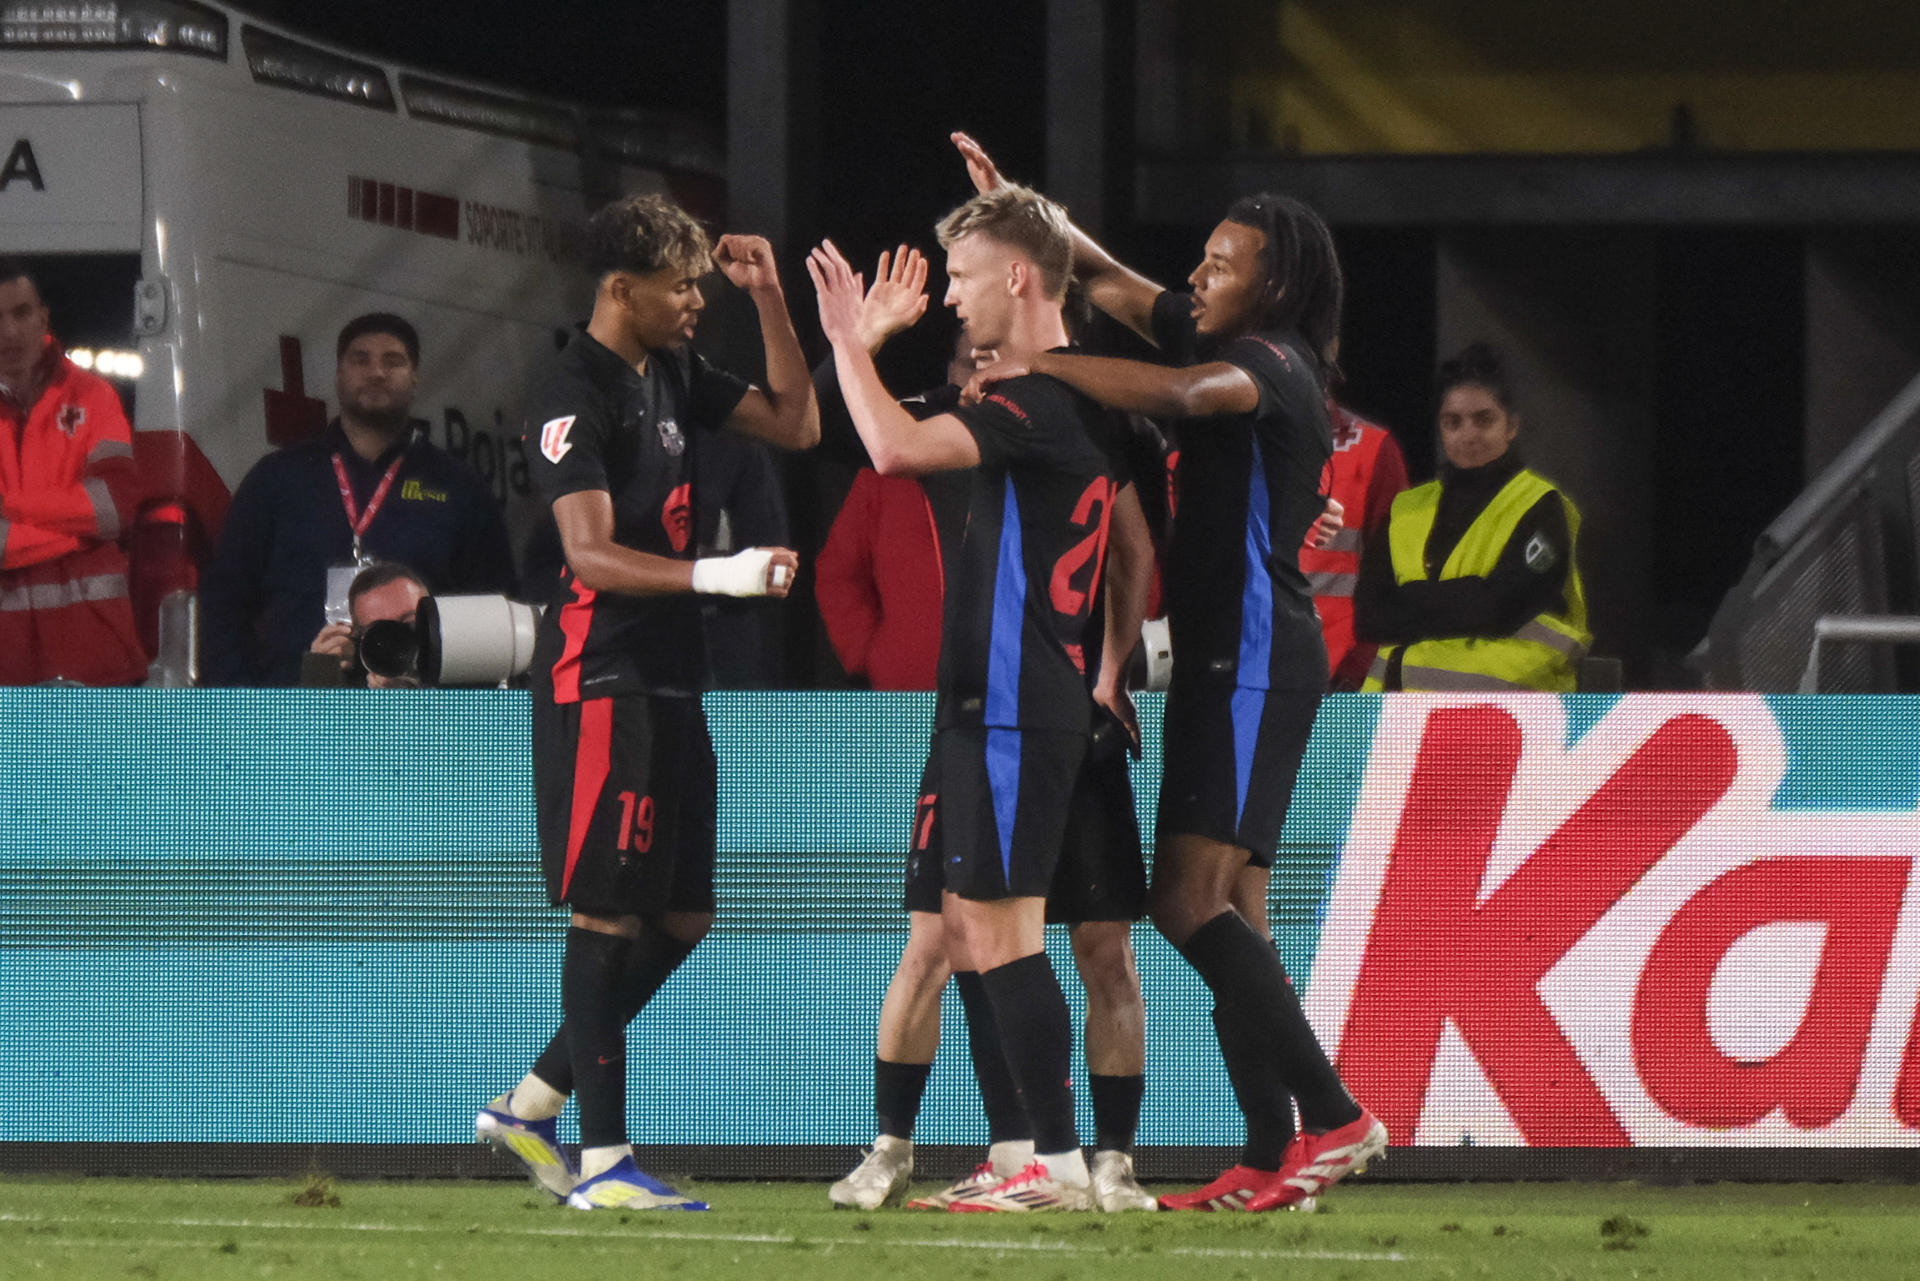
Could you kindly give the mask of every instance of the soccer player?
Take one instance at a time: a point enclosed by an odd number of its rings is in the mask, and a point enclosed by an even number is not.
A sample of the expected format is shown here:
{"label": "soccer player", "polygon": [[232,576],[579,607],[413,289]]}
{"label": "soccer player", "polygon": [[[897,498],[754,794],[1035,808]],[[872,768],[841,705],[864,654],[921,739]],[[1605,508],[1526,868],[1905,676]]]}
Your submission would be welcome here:
{"label": "soccer player", "polygon": [[[809,448],[819,437],[817,404],[767,241],[729,234],[712,246],[698,221],[661,196],[642,196],[610,204],[587,224],[586,263],[597,283],[593,313],[530,400],[527,432],[534,478],[555,517],[566,560],[536,642],[532,704],[534,780],[549,899],[572,908],[561,977],[562,1024],[522,1082],[478,1113],[476,1136],[524,1162],[536,1183],[578,1209],[705,1209],[637,1169],[626,1138],[626,1027],[699,943],[713,921],[717,767],[699,695],[708,675],[697,594],[785,596],[798,562],[787,548],[752,548],[728,557],[695,559],[692,478],[703,435],[724,426],[788,448]],[[689,345],[703,302],[698,279],[715,265],[756,305],[766,354],[765,391],[712,367]],[[580,1105],[581,1165],[577,1177],[556,1141],[555,1118],[576,1091]]]}
{"label": "soccer player", "polygon": [[[1045,900],[1060,856],[1069,796],[1087,750],[1092,715],[1082,646],[1106,545],[1118,467],[1107,418],[1090,402],[1048,378],[1015,379],[980,404],[916,422],[888,395],[858,334],[863,283],[829,243],[808,260],[843,395],[876,469],[887,475],[972,469],[966,533],[947,577],[935,733],[927,774],[925,818],[940,825],[944,881],[942,923],[950,963],[957,974],[976,974],[1033,1133],[1035,1160],[963,1208],[982,1210],[1091,1210],[1090,1173],[1078,1144],[1068,1070],[1072,1034],[1067,1006],[1043,947]],[[1059,207],[1026,189],[1009,186],[969,200],[938,225],[950,280],[946,299],[979,347],[1046,351],[1068,342],[1061,311],[1071,257],[1069,224]],[[1094,695],[1115,710],[1126,707],[1117,671],[1127,652],[1109,643]]]}
{"label": "soccer player", "polygon": [[[1157,1209],[1133,1174],[1131,1154],[1144,1088],[1144,1010],[1130,936],[1132,922],[1145,915],[1146,883],[1126,754],[1133,729],[1103,712],[1073,794],[1065,847],[1048,895],[1046,919],[1071,927],[1075,961],[1087,994],[1086,1048],[1095,1132],[1091,1178],[1095,1204],[1104,1211]],[[916,816],[904,890],[909,936],[881,1006],[875,1059],[876,1142],[857,1167],[828,1190],[836,1206],[870,1210],[905,1200],[913,1170],[913,1129],[938,1044],[940,999],[950,973],[940,915],[945,878],[939,826],[931,803]],[[911,1202],[914,1208],[943,1209],[985,1193],[1032,1162],[1033,1134],[1013,1084],[977,972],[959,978],[974,1067],[989,1125],[988,1158],[973,1172],[943,1191]],[[1153,542],[1133,484],[1122,482],[1113,505],[1107,563],[1086,636],[1086,667],[1099,673],[1109,627],[1122,654],[1132,650],[1153,576]],[[891,582],[910,570],[930,580],[912,589],[942,599],[942,561],[957,561],[965,523],[969,473],[951,470],[919,478],[873,477],[880,486],[903,486],[915,495],[922,514],[902,520],[885,553],[894,559]],[[925,312],[926,260],[903,245],[895,255],[883,254],[860,312],[861,341],[870,354]],[[962,330],[945,384],[899,402],[916,420],[952,410],[976,365],[971,337]],[[1156,490],[1164,483],[1163,441],[1150,427],[1127,435],[1129,475],[1147,474]],[[822,384],[817,373],[825,439],[845,414],[836,383]],[[938,652],[937,633],[926,646],[925,679],[930,685]],[[925,546],[911,552],[916,527]]]}
{"label": "soccer player", "polygon": [[[1267,876],[1328,671],[1325,645],[1296,554],[1323,503],[1316,486],[1332,450],[1323,380],[1339,327],[1343,282],[1331,235],[1316,213],[1290,198],[1262,195],[1236,201],[1209,237],[1189,294],[1170,292],[1117,262],[1081,231],[1074,231],[1074,268],[1094,304],[1172,356],[1174,367],[1000,345],[1001,365],[979,372],[969,390],[990,395],[1006,381],[1047,374],[1114,408],[1174,419],[1182,502],[1172,530],[1165,583],[1175,668],[1165,707],[1163,772],[1151,909],[1156,926],[1200,974],[1215,999],[1214,1022],[1248,1133],[1240,1162],[1196,1192],[1161,1198],[1164,1209],[1305,1208],[1322,1190],[1385,1150],[1388,1131],[1351,1098],[1318,1043],[1266,930]],[[953,139],[983,193],[1007,185],[979,143],[960,133]]]}

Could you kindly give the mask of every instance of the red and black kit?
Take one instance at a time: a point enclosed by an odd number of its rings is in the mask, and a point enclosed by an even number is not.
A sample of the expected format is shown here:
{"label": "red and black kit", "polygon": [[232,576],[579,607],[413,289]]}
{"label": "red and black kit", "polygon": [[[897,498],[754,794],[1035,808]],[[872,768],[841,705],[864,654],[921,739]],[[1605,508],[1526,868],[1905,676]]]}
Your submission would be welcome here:
{"label": "red and black kit", "polygon": [[544,872],[550,903],[567,903],[590,914],[611,916],[714,911],[713,875],[717,833],[717,763],[698,697],[626,695],[559,704],[536,701],[533,728],[537,811]]}
{"label": "red and black kit", "polygon": [[[524,432],[531,477],[544,506],[572,493],[603,490],[613,497],[615,543],[644,553],[692,561],[696,556],[693,483],[694,456],[701,433],[719,429],[748,389],[747,383],[706,363],[691,347],[650,353],[644,375],[587,334],[578,332],[529,402]],[[688,594],[647,597],[596,593],[578,583],[564,565],[541,624],[533,667],[559,703],[617,693],[693,693],[703,688],[708,678],[698,599]]]}
{"label": "red and black kit", "polygon": [[[711,910],[716,764],[698,694],[709,678],[698,598],[688,594],[648,597],[595,593],[563,566],[535,645],[532,690],[535,789],[550,899],[592,912],[616,915]],[[532,479],[545,505],[576,492],[607,491],[614,502],[614,541],[637,551],[680,559],[695,558],[693,460],[703,434],[720,428],[748,389],[746,382],[710,366],[691,347],[650,353],[644,374],[583,332],[576,335],[529,402],[525,431]]]}

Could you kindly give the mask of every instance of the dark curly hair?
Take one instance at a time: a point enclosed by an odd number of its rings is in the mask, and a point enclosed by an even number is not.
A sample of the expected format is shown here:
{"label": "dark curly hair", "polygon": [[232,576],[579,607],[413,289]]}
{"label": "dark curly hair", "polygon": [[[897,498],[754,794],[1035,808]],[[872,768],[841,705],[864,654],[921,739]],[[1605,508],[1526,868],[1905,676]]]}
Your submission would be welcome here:
{"label": "dark curly hair", "polygon": [[1255,325],[1260,328],[1295,331],[1301,335],[1329,378],[1337,378],[1336,355],[1344,304],[1344,277],[1330,229],[1314,210],[1294,198],[1269,192],[1237,199],[1227,210],[1224,220],[1257,229],[1266,237],[1261,256],[1267,271],[1266,304]]}
{"label": "dark curly hair", "polygon": [[689,276],[701,276],[711,269],[712,244],[706,231],[695,218],[665,196],[645,195],[624,198],[600,209],[587,221],[584,253],[586,269],[597,282],[615,270],[645,275],[670,267]]}

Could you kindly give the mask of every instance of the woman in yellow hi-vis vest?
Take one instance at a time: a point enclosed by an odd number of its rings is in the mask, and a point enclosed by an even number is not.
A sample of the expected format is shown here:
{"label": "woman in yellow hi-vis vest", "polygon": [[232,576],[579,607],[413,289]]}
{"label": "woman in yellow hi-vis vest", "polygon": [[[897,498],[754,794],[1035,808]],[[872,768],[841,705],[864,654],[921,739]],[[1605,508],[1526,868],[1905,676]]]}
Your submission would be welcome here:
{"label": "woman in yellow hi-vis vest", "polygon": [[1591,638],[1583,589],[1574,559],[1580,516],[1573,503],[1550,482],[1524,466],[1514,442],[1520,427],[1510,388],[1496,351],[1477,342],[1440,367],[1438,434],[1444,461],[1437,480],[1401,493],[1393,503],[1386,537],[1368,543],[1355,600],[1356,634],[1382,646],[1363,689],[1370,690],[1572,691]]}

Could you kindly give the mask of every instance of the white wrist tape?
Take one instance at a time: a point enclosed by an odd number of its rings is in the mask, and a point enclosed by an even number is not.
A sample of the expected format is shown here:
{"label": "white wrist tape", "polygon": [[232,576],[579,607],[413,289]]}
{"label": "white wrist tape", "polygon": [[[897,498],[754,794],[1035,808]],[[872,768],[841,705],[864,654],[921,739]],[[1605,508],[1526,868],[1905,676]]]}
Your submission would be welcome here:
{"label": "white wrist tape", "polygon": [[1141,643],[1146,652],[1146,690],[1164,690],[1168,688],[1173,668],[1173,657],[1169,622],[1163,617],[1144,621],[1141,630]]}
{"label": "white wrist tape", "polygon": [[694,561],[691,586],[696,593],[744,597],[765,596],[768,591],[768,568],[773,559],[773,551],[761,548],[751,548],[731,556],[705,558]]}

